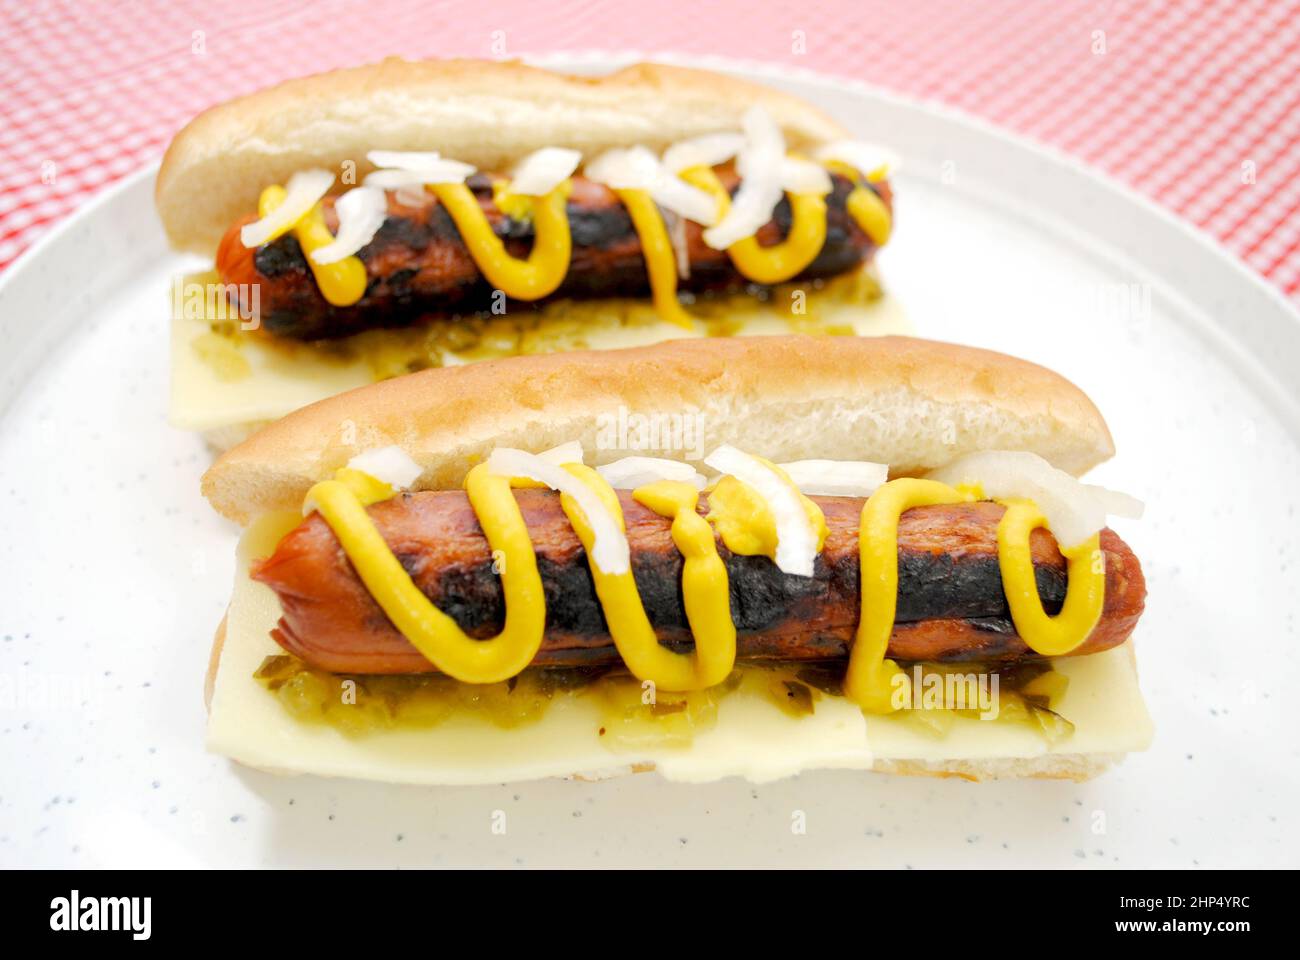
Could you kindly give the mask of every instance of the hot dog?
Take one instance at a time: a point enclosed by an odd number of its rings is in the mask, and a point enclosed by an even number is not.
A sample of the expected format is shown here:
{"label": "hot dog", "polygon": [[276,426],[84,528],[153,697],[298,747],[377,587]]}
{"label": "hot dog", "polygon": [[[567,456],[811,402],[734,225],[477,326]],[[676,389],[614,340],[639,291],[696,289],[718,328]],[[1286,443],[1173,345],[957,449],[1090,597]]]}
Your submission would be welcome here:
{"label": "hot dog", "polygon": [[[210,739],[225,753],[262,766],[428,783],[490,782],[558,773],[601,774],[614,756],[693,779],[732,775],[767,777],[779,753],[782,773],[831,764],[965,776],[1090,776],[1150,736],[1133,669],[1133,634],[1145,607],[1145,581],[1137,556],[1105,520],[1141,512],[1133,498],[1076,479],[1114,449],[1103,419],[1080,389],[1041,367],[975,349],[902,338],[861,338],[761,337],[676,341],[638,349],[530,356],[416,373],[339,396],[287,417],[223,456],[204,478],[204,491],[223,514],[252,524],[216,666]],[[600,426],[613,410],[655,419],[699,410],[702,455],[630,456]],[[927,707],[936,676],[942,684],[1006,682],[985,697],[1001,721],[946,693]],[[716,721],[707,762],[678,766]],[[345,741],[312,732],[319,723],[341,725]],[[628,723],[639,733],[605,739]]]}
{"label": "hot dog", "polygon": [[[257,287],[263,331],[291,339],[326,339],[347,336],[368,329],[405,326],[432,317],[491,312],[495,290],[479,270],[453,222],[434,197],[388,191],[386,219],[372,240],[357,252],[368,278],[364,296],[352,306],[335,307],[323,298],[297,240],[291,234],[251,249],[240,242],[240,230],[257,217],[249,213],[232,224],[218,247],[215,269],[237,299],[240,291]],[[607,187],[576,175],[567,207],[573,246],[570,268],[557,291],[542,301],[604,297],[645,298],[650,291],[640,237],[616,195]],[[833,190],[826,198],[827,236],[815,260],[791,279],[797,282],[824,279],[861,267],[877,247],[847,212],[846,199],[858,185],[842,174],[832,174]],[[736,291],[749,285],[724,252],[707,246],[698,223],[683,221],[685,261],[677,287],[694,293]],[[525,258],[535,237],[531,222],[511,219],[494,204],[492,186],[495,176],[477,175],[466,180],[490,225],[513,256]],[[791,230],[790,202],[782,200],[756,236],[761,245],[772,246]],[[335,232],[339,227],[333,196],[321,201],[326,224]],[[741,182],[731,168],[721,171],[719,179],[733,195]],[[890,206],[889,184],[867,184]],[[498,311],[527,305],[497,303]]]}
{"label": "hot dog", "polygon": [[898,311],[873,309],[883,292],[873,264],[893,227],[892,153],[863,141],[799,98],[713,73],[643,63],[603,78],[570,77],[516,63],[393,60],[295,81],[214,107],[185,126],[167,150],[156,184],[157,210],[173,246],[213,258],[214,270],[182,278],[173,295],[173,423],[200,431],[221,450],[267,421],[333,393],[408,371],[523,353],[647,343],[672,337],[819,329],[829,332],[887,333],[906,324]]}
{"label": "hot dog", "polygon": [[[1005,508],[989,502],[910,509],[900,518],[898,606],[887,655],[900,660],[945,662],[1008,661],[1035,656],[1014,630],[998,575],[996,529]],[[254,565],[252,577],[276,590],[284,614],[274,635],[279,644],[311,665],[331,672],[373,674],[429,672],[433,666],[392,626],[359,579],[326,521],[314,514],[281,540],[273,555]],[[812,578],[784,575],[769,558],[738,556],[717,545],[726,563],[739,660],[799,661],[846,658],[859,614],[858,520],[864,503],[859,498],[816,498],[830,530]],[[491,549],[463,492],[426,492],[405,495],[370,507],[370,516],[421,591],[470,635],[483,638],[501,631],[505,607]],[[536,551],[549,604],[546,636],[533,664],[537,666],[589,666],[619,662],[594,590],[586,556],[554,493],[523,489],[516,494]],[[669,520],[641,506],[625,491],[620,493],[637,585],[660,642],[676,650],[692,649],[691,632],[676,585],[681,581],[682,558],[672,542]],[[1106,569],[1106,605],[1100,621],[1073,655],[1097,653],[1126,641],[1142,611],[1146,587],[1136,556],[1111,530],[1101,540]],[[1031,539],[1040,596],[1049,613],[1058,612],[1066,592],[1065,563],[1050,532],[1038,529]]]}

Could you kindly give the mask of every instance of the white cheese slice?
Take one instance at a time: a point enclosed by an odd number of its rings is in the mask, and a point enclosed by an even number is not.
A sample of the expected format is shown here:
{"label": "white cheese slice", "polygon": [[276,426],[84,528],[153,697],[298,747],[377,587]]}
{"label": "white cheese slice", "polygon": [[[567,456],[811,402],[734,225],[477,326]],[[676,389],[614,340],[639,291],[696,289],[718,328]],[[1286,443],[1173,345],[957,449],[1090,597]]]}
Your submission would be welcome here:
{"label": "white cheese slice", "polygon": [[204,432],[239,425],[272,420],[310,403],[373,382],[369,366],[362,360],[347,362],[328,358],[309,346],[288,354],[265,345],[255,336],[245,336],[240,340],[239,354],[250,364],[250,374],[235,380],[223,380],[211,364],[204,361],[193,345],[196,339],[210,332],[206,320],[177,318],[172,320],[171,337],[172,364],[169,421],[178,428]]}
{"label": "white cheese slice", "polygon": [[[259,336],[241,336],[239,351],[251,366],[249,375],[236,380],[222,380],[194,347],[194,340],[210,331],[207,320],[192,317],[173,319],[171,329],[171,390],[169,418],[174,427],[216,435],[222,431],[241,439],[250,425],[265,423],[321,399],[373,382],[372,368],[363,358],[347,361],[327,357],[311,344],[294,344],[290,351],[265,344]],[[597,303],[583,303],[555,312],[553,334],[548,333],[547,349],[611,349],[647,345],[669,339],[707,335],[707,325],[698,323],[692,332],[657,319],[650,304],[623,305],[603,313]],[[851,328],[859,335],[907,335],[914,330],[895,299],[887,296],[870,303],[821,300],[816,292],[809,295],[809,309],[819,325]],[[737,301],[728,326],[747,335],[800,333],[800,328],[771,308],[751,299]],[[446,353],[441,359],[446,366],[489,357],[472,351],[462,354]]]}
{"label": "white cheese slice", "polygon": [[1076,733],[1053,747],[1028,727],[958,718],[944,738],[931,738],[892,718],[866,718],[844,699],[822,697],[811,716],[792,719],[761,696],[737,690],[720,700],[716,726],[697,736],[692,746],[615,751],[600,737],[601,712],[591,697],[558,697],[538,722],[507,730],[470,717],[457,717],[431,729],[382,731],[359,737],[347,736],[328,726],[298,723],[252,676],[264,657],[281,651],[267,635],[280,613],[272,590],[247,578],[249,558],[269,554],[280,534],[297,518],[291,514],[259,520],[241,540],[235,586],[211,705],[207,740],[209,749],[250,766],[283,773],[303,773],[414,784],[471,785],[571,776],[596,778],[650,765],[670,781],[706,782],[734,775],[761,783],[820,768],[870,769],[874,761],[905,760],[931,761],[1037,757],[1045,753],[1112,754],[1144,749],[1152,738],[1151,726],[1138,686],[1129,644],[1098,655],[1062,660],[1058,667],[1071,681],[1060,711],[1075,723]]}

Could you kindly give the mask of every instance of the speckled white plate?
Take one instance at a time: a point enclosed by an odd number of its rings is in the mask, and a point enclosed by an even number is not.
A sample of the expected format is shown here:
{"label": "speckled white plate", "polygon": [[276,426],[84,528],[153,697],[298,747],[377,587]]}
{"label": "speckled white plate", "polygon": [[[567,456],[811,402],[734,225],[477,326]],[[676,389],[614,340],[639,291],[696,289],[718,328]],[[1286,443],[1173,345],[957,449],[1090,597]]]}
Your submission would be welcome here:
{"label": "speckled white plate", "polygon": [[[0,300],[0,866],[582,864],[1202,866],[1300,863],[1297,659],[1300,319],[1277,293],[1204,238],[1153,206],[1060,157],[953,114],[844,84],[730,64],[824,105],[863,136],[893,144],[907,161],[898,183],[898,232],[881,259],[884,277],[923,334],[1011,351],[1059,370],[1087,389],[1111,422],[1119,454],[1095,476],[1147,500],[1147,519],[1119,527],[1145,562],[1151,598],[1137,636],[1141,675],[1157,731],[1154,747],[1091,783],[1011,782],[977,785],[832,771],[756,788],[742,781],[681,787],[644,775],[596,784],[557,781],[472,789],[420,789],[262,775],[203,752],[202,683],[213,629],[229,596],[235,533],[197,493],[208,458],[201,442],[166,425],[168,279],[191,265],[168,252],[151,206],[153,170],[142,171],[82,210],[5,273]],[[551,64],[597,70],[612,61],[591,57]],[[508,813],[506,835],[492,832],[496,810]]]}

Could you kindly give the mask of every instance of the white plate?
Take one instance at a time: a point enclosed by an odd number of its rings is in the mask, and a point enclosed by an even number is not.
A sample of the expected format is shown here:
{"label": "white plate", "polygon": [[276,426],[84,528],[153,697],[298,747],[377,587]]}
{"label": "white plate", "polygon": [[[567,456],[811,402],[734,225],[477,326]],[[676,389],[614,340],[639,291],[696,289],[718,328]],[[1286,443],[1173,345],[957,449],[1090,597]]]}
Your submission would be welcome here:
{"label": "white plate", "polygon": [[[740,781],[681,787],[645,775],[599,784],[560,782],[439,790],[266,776],[203,753],[202,683],[212,631],[229,596],[235,533],[197,493],[207,456],[199,440],[167,427],[167,281],[190,264],[168,252],[152,209],[152,170],[141,171],[83,209],[9,270],[0,291],[0,865],[783,864],[1136,866],[1297,865],[1300,842],[1297,742],[1297,535],[1300,319],[1280,296],[1211,243],[1157,208],[1062,158],[955,115],[841,83],[742,68],[819,103],[864,136],[891,143],[907,161],[898,183],[898,232],[882,257],[882,273],[924,335],[1007,350],[1058,369],[1088,390],[1109,419],[1120,452],[1096,477],[1147,500],[1147,518],[1119,525],[1145,563],[1151,596],[1137,639],[1144,688],[1158,729],[1154,748],[1089,784],[1010,782],[982,785],[829,771],[758,788]],[[507,811],[508,834],[492,833],[495,810]]]}

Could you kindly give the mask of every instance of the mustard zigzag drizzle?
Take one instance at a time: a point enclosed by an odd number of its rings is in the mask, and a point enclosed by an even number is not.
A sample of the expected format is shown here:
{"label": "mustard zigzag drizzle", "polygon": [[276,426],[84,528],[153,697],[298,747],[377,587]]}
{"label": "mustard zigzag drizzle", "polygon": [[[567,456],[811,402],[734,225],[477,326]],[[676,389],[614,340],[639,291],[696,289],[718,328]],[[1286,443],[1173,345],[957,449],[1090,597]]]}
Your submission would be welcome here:
{"label": "mustard zigzag drizzle", "polygon": [[[542,642],[546,617],[545,599],[533,546],[511,488],[540,485],[533,481],[496,475],[481,463],[467,475],[464,488],[495,555],[501,556],[506,615],[502,632],[489,640],[472,639],[424,596],[388,547],[366,511],[366,506],[393,495],[392,487],[347,467],[309,491],[304,508],[317,510],[333,530],[362,581],[397,629],[439,670],[466,683],[494,683],[519,674],[534,658]],[[661,646],[642,604],[631,568],[615,575],[591,566],[597,594],[610,633],[630,673],[669,692],[701,689],[724,681],[736,662],[736,629],[731,616],[727,568],[718,553],[711,524],[697,512],[698,492],[690,484],[662,480],[636,489],[632,498],[659,515],[672,518],[671,537],[684,558],[682,593],[696,650],[684,655]],[[845,678],[845,694],[868,713],[887,714],[910,700],[907,676],[886,654],[894,623],[898,584],[897,539],[899,517],[913,507],[971,502],[983,498],[979,489],[955,488],[934,480],[903,478],[884,483],[863,504],[860,520],[861,615]],[[1047,523],[1032,502],[1009,499],[997,532],[1000,574],[1017,632],[1031,649],[1044,656],[1066,655],[1084,642],[1101,617],[1105,592],[1105,565],[1098,535],[1066,551],[1069,587],[1060,613],[1047,616],[1038,593],[1030,544],[1031,531]],[[592,490],[622,530],[625,521],[616,492],[596,470],[573,462],[563,467]],[[561,494],[561,505],[590,559],[595,539],[593,527],[572,496]]]}

